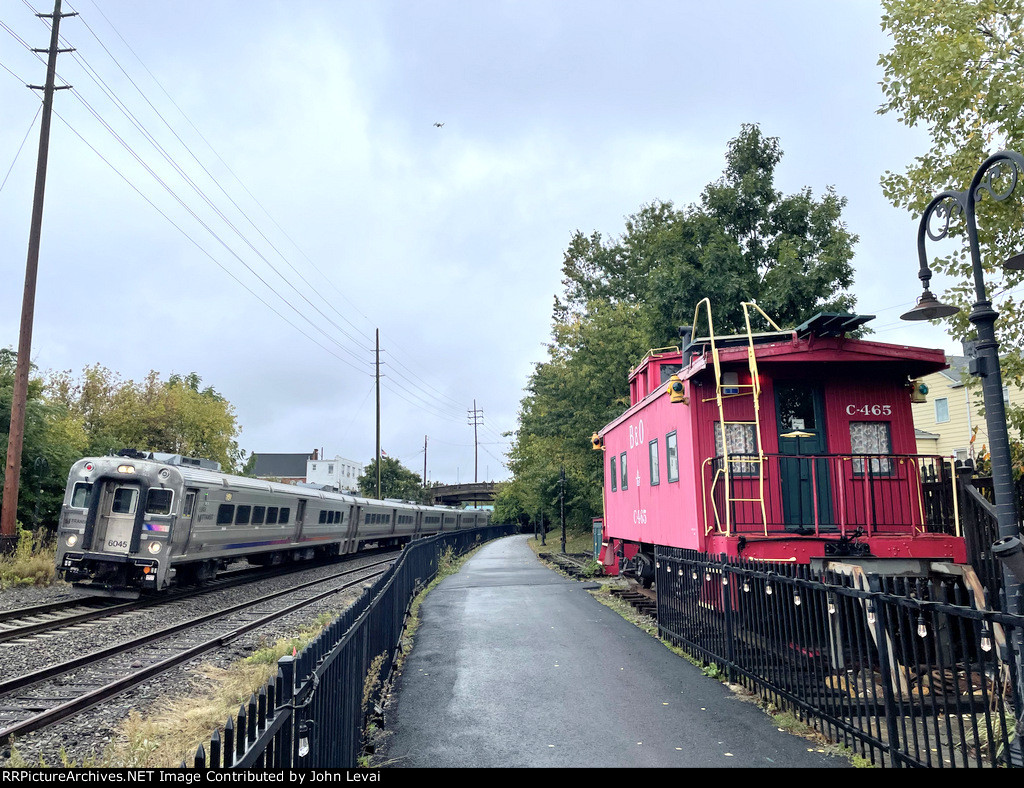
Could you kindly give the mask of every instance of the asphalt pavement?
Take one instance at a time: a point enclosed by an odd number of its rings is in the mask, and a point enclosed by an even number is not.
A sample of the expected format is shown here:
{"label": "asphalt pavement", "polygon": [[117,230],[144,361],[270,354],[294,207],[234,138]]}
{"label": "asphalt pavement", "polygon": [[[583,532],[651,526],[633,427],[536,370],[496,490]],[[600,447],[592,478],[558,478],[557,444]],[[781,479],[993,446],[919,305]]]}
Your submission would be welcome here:
{"label": "asphalt pavement", "polygon": [[538,561],[523,534],[486,543],[460,570],[429,592],[420,610],[421,622],[385,723],[390,734],[383,756],[386,766],[428,768],[474,767],[707,768],[744,767],[849,768],[848,760],[823,753],[812,742],[780,730],[767,715],[592,597],[585,583],[564,578]]}

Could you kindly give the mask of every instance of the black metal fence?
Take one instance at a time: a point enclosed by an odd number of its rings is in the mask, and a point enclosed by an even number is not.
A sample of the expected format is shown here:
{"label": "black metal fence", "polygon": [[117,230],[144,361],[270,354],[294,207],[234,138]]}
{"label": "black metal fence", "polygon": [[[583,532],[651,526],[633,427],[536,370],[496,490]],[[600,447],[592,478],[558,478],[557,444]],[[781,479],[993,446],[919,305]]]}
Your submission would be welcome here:
{"label": "black metal fence", "polygon": [[196,768],[352,768],[358,765],[365,723],[380,699],[382,688],[394,665],[412,598],[436,576],[441,555],[450,547],[457,556],[479,543],[514,533],[514,526],[499,525],[440,535],[417,541],[407,546],[398,562],[298,655],[280,658],[277,677],[254,695],[222,729],[214,733],[207,748],[200,746],[193,761]]}
{"label": "black metal fence", "polygon": [[658,618],[660,634],[726,675],[873,763],[888,766],[975,767],[1002,765],[1015,732],[1013,710],[1022,708],[1015,692],[1017,664],[1014,648],[1007,648],[1024,618],[976,608],[977,582],[968,569],[944,576],[883,578],[866,574],[853,567],[817,574],[808,567],[709,558],[703,554],[673,548],[657,551]]}

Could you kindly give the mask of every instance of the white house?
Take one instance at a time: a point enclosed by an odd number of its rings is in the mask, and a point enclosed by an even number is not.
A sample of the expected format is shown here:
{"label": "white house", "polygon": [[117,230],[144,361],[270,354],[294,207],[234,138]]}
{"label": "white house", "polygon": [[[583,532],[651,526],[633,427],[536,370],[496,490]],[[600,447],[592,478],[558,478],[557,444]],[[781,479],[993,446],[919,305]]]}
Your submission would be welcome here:
{"label": "white house", "polygon": [[306,482],[311,484],[326,485],[341,491],[353,491],[357,489],[357,481],[364,467],[356,461],[337,456],[333,458],[320,458],[315,455],[306,462]]}

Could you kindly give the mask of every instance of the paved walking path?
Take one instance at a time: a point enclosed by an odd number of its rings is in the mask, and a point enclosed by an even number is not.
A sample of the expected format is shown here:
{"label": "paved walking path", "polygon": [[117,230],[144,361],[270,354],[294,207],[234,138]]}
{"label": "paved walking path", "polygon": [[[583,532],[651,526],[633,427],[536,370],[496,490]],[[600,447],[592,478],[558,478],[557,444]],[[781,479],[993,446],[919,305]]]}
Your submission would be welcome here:
{"label": "paved walking path", "polygon": [[485,545],[457,574],[444,579],[426,598],[420,610],[421,622],[386,725],[392,733],[384,756],[391,767],[849,767],[847,760],[822,754],[810,741],[780,731],[769,717],[594,599],[580,582],[567,579],[542,565],[526,542],[527,536],[512,536]]}

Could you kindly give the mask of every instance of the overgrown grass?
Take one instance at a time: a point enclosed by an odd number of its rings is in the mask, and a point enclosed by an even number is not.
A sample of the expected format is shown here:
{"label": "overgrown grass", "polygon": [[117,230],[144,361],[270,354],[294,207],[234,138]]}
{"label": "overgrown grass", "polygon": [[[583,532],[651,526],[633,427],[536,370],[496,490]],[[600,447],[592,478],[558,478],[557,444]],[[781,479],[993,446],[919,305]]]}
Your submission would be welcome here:
{"label": "overgrown grass", "polygon": [[0,556],[0,589],[16,586],[36,585],[45,586],[52,584],[55,577],[55,561],[56,545],[53,539],[49,537],[41,530],[34,533],[19,527],[17,547],[12,554]]}

